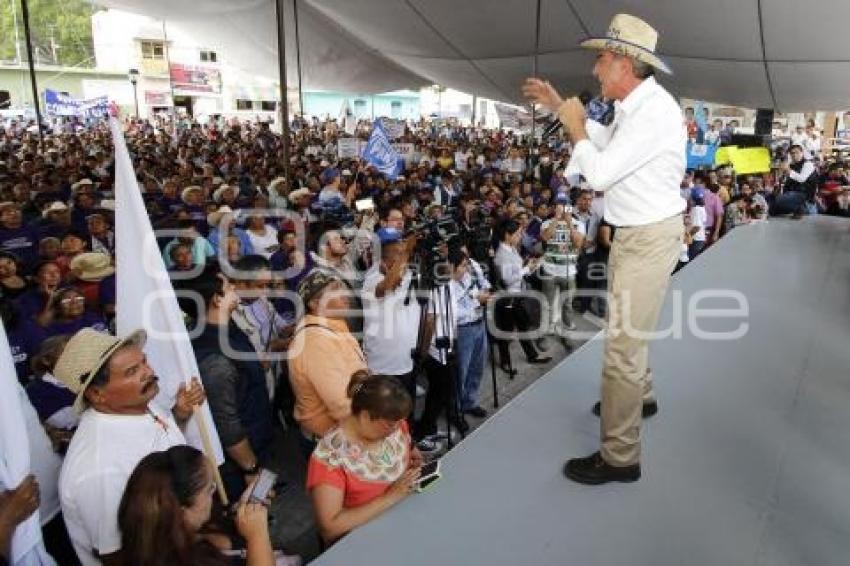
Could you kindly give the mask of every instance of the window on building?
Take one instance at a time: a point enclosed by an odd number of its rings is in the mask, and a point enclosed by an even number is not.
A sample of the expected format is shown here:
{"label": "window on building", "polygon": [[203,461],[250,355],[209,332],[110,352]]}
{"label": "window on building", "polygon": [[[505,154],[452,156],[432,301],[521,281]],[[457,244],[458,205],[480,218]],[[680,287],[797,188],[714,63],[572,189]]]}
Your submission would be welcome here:
{"label": "window on building", "polygon": [[164,60],[164,46],[163,42],[151,41],[141,41],[142,58],[148,60]]}
{"label": "window on building", "polygon": [[252,110],[254,105],[253,101],[244,99],[236,99],[236,106],[237,110]]}
{"label": "window on building", "polygon": [[261,101],[260,106],[261,104],[261,110],[266,111],[275,111],[277,107],[277,105],[276,101]]}
{"label": "window on building", "polygon": [[213,51],[209,50],[200,50],[200,61],[202,62],[217,63],[217,53]]}
{"label": "window on building", "polygon": [[11,103],[10,92],[6,90],[0,90],[0,109],[7,109],[11,108]]}
{"label": "window on building", "polygon": [[402,101],[391,101],[391,118],[400,118],[402,115]]}

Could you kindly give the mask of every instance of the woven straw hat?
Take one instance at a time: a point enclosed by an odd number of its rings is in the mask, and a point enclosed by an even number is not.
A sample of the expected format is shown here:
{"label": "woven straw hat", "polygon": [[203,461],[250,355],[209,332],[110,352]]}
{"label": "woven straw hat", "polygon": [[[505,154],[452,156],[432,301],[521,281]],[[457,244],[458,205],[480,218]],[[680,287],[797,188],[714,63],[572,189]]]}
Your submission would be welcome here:
{"label": "woven straw hat", "polygon": [[77,396],[73,407],[79,412],[85,409],[84,393],[97,372],[109,359],[114,352],[125,345],[132,345],[142,348],[146,341],[146,333],[142,330],[133,331],[128,337],[121,338],[86,328],[77,332],[68,342],[53,371],[53,375],[64,383]]}
{"label": "woven straw hat", "polygon": [[70,269],[78,279],[88,282],[97,282],[115,273],[115,269],[111,264],[111,258],[106,254],[98,252],[88,252],[77,255],[70,263]]}
{"label": "woven straw hat", "polygon": [[637,60],[646,63],[667,74],[672,74],[671,69],[655,53],[658,36],[657,31],[644,21],[634,16],[626,14],[616,14],[612,20],[605,37],[587,39],[580,44],[583,48],[611,51]]}

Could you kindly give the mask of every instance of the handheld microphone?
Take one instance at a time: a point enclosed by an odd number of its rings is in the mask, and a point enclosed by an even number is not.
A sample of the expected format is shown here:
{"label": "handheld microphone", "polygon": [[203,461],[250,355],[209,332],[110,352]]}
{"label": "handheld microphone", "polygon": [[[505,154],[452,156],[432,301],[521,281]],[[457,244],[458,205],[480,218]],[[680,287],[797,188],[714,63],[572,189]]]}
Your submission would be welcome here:
{"label": "handheld microphone", "polygon": [[[613,102],[605,99],[602,95],[593,98],[589,92],[583,90],[578,97],[586,109],[588,119],[596,121],[607,127],[613,121],[615,110]],[[557,133],[563,126],[560,120],[556,117],[553,121],[546,125],[541,135],[543,139],[549,138]]]}

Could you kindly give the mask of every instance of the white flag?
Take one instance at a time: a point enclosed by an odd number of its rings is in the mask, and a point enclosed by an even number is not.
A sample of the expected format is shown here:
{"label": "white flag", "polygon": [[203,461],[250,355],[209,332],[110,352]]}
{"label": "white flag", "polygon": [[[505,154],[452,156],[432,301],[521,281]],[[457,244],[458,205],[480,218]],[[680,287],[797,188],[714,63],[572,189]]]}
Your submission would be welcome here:
{"label": "white flag", "polygon": [[[19,393],[20,386],[16,381],[17,377],[4,325],[0,324],[0,491],[16,488],[31,471],[28,434]],[[15,566],[55,566],[55,562],[46,551],[43,545],[39,513],[37,509],[32,515],[15,529],[11,545],[11,564]]]}
{"label": "white flag", "polygon": [[[189,381],[200,373],[177,299],[157,245],[153,230],[137,183],[125,140],[118,121],[111,117],[109,121],[115,149],[115,209],[117,300],[116,307],[117,335],[124,336],[137,329],[144,329],[148,335],[145,351],[150,365],[159,378],[160,392],[155,401],[161,408],[170,409],[173,405],[180,383]],[[223,461],[223,451],[206,402],[200,415],[205,420],[216,462],[220,465]],[[188,423],[185,437],[192,446],[204,450],[200,428],[196,420],[199,416],[193,416]]]}

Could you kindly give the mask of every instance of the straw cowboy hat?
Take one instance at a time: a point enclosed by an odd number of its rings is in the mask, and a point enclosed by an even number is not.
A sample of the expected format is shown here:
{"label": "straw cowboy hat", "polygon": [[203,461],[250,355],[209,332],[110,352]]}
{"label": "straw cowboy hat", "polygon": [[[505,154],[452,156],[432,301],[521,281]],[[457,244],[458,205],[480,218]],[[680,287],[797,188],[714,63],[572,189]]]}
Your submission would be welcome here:
{"label": "straw cowboy hat", "polygon": [[213,200],[217,203],[221,202],[225,192],[229,190],[235,190],[231,186],[224,184],[214,191],[213,196]]}
{"label": "straw cowboy hat", "polygon": [[230,214],[235,218],[236,215],[232,215],[234,211],[227,205],[223,205],[217,210],[208,214],[207,217],[207,223],[213,227],[217,227],[224,216]]}
{"label": "straw cowboy hat", "polygon": [[584,41],[579,45],[584,48],[610,51],[629,57],[647,64],[667,74],[672,74],[670,68],[655,53],[658,36],[657,31],[641,19],[627,14],[616,14],[612,20],[605,37],[592,38]]}
{"label": "straw cowboy hat", "polygon": [[123,339],[87,328],[76,333],[68,342],[53,371],[53,375],[64,383],[76,396],[74,407],[77,412],[82,412],[85,408],[84,392],[100,369],[119,348],[129,345],[143,348],[146,341],[146,333],[141,330],[136,330]]}
{"label": "straw cowboy hat", "polygon": [[200,186],[192,185],[194,186],[189,186],[184,189],[181,193],[181,199],[184,203],[188,203],[188,196],[193,192],[198,192],[202,193],[203,191]]}
{"label": "straw cowboy hat", "polygon": [[60,201],[54,201],[48,207],[43,210],[42,215],[46,219],[50,213],[57,212],[65,212],[69,210],[68,206],[64,203]]}
{"label": "straw cowboy hat", "polygon": [[111,264],[110,257],[106,254],[98,252],[89,252],[80,254],[74,257],[70,263],[70,269],[78,279],[88,282],[97,282],[115,273],[115,269]]}
{"label": "straw cowboy hat", "polygon": [[306,188],[302,188],[294,191],[290,193],[288,197],[291,203],[297,204],[300,199],[311,195],[310,190]]}

